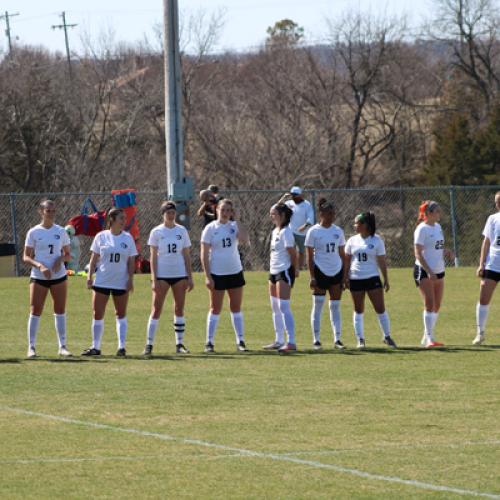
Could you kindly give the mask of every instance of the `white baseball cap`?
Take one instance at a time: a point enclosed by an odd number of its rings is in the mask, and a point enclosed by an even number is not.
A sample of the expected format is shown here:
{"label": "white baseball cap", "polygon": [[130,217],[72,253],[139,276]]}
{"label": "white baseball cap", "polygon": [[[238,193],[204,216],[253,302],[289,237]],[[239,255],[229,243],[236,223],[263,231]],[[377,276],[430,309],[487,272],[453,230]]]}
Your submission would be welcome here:
{"label": "white baseball cap", "polygon": [[290,193],[293,195],[301,195],[302,193],[302,189],[298,186],[294,186],[290,189]]}

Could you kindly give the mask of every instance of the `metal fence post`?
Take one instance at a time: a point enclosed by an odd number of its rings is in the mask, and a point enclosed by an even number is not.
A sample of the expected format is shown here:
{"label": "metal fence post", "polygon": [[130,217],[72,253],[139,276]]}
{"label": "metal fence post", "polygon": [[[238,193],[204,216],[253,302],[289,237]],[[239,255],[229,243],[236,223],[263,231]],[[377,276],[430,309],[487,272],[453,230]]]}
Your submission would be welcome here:
{"label": "metal fence post", "polygon": [[16,203],[15,194],[10,194],[9,199],[11,216],[11,220],[13,235],[13,240],[15,248],[15,258],[16,276],[19,277],[20,275],[21,266],[19,252],[18,237],[16,217]]}
{"label": "metal fence post", "polygon": [[453,249],[455,256],[455,267],[459,267],[459,244],[457,234],[456,196],[456,187],[451,185],[449,190],[450,200],[450,205],[451,225],[453,241]]}

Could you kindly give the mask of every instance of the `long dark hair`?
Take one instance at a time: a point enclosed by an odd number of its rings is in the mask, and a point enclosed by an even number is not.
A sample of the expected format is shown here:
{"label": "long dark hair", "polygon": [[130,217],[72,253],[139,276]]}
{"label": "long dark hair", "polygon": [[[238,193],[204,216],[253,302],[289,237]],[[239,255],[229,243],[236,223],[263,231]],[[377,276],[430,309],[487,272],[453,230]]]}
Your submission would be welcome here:
{"label": "long dark hair", "polygon": [[117,218],[120,214],[124,213],[124,210],[120,208],[112,207],[114,208],[109,209],[106,214],[106,225],[107,229],[110,229],[112,224]]}
{"label": "long dark hair", "polygon": [[362,212],[356,216],[355,221],[366,225],[370,236],[374,236],[376,231],[376,223],[375,214],[372,212],[368,211],[366,212]]}
{"label": "long dark hair", "polygon": [[287,205],[284,203],[276,203],[272,208],[277,211],[280,216],[280,217],[284,217],[282,224],[280,225],[280,229],[281,229],[289,225],[293,212],[291,208]]}

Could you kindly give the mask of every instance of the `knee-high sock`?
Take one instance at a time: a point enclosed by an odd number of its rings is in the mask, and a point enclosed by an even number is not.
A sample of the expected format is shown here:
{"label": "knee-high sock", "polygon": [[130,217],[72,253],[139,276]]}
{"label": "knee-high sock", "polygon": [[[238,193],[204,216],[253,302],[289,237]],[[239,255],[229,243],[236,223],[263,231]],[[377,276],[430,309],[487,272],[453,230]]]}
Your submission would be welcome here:
{"label": "knee-high sock", "polygon": [[437,321],[439,314],[438,312],[434,312],[433,314],[432,312],[432,332],[434,336]]}
{"label": "knee-high sock", "polygon": [[66,344],[66,314],[54,314],[55,323],[55,327],[58,338],[59,347],[65,346]]}
{"label": "knee-high sock", "polygon": [[482,305],[478,303],[476,309],[477,334],[484,334],[488,315],[489,311],[489,305]]}
{"label": "knee-high sock", "polygon": [[35,316],[37,315],[30,314],[28,322],[27,332],[28,336],[28,340],[29,346],[35,347],[36,343],[37,333],[39,328],[40,316]]}
{"label": "knee-high sock", "polygon": [[325,300],[325,295],[313,295],[312,298],[311,324],[312,333],[313,337],[313,342],[320,342],[320,334],[321,316],[323,307]]}
{"label": "knee-high sock", "polygon": [[235,313],[231,312],[231,320],[233,328],[235,333],[236,341],[238,343],[242,341],[244,341],[244,325],[243,316],[242,312],[239,312]]}
{"label": "knee-high sock", "polygon": [[279,298],[272,296],[270,298],[272,310],[272,315],[275,332],[275,341],[280,344],[284,344],[285,340],[284,337],[285,331],[285,327],[282,314],[280,310],[279,303]]}
{"label": "knee-high sock", "polygon": [[353,320],[355,336],[359,339],[364,339],[364,314],[362,313],[358,313],[354,312],[353,315]]}
{"label": "knee-high sock", "polygon": [[279,299],[279,304],[280,310],[283,316],[283,319],[288,337],[288,343],[292,344],[296,344],[295,335],[295,324],[293,315],[290,306],[290,300]]}
{"label": "knee-high sock", "polygon": [[214,343],[214,340],[215,334],[219,320],[220,316],[209,312],[207,317],[206,336],[206,342],[212,344]]}
{"label": "knee-high sock", "polygon": [[176,341],[176,345],[181,344],[183,344],[185,329],[185,318],[182,316],[178,316],[174,315],[174,328]]}
{"label": "knee-high sock", "polygon": [[379,314],[378,315],[378,319],[380,327],[383,333],[384,337],[389,337],[390,335],[390,320],[387,311],[383,312],[385,313]]}
{"label": "knee-high sock", "polygon": [[433,328],[433,313],[426,310],[425,309],[423,313],[424,331],[424,336],[426,340],[432,341],[434,337]]}
{"label": "knee-high sock", "polygon": [[334,334],[335,341],[340,340],[341,336],[341,329],[342,327],[340,309],[340,300],[330,300],[329,302],[330,320]]}
{"label": "knee-high sock", "polygon": [[151,316],[150,316],[148,321],[147,330],[147,344],[153,346],[158,326],[159,320],[160,319],[155,319]]}
{"label": "knee-high sock", "polygon": [[125,348],[127,332],[128,322],[126,317],[124,317],[120,319],[118,317],[116,320],[116,329],[118,341],[118,349],[123,349]]}
{"label": "knee-high sock", "polygon": [[92,322],[92,332],[93,342],[92,347],[99,350],[101,349],[101,341],[103,333],[104,325],[104,320],[95,320],[95,318]]}

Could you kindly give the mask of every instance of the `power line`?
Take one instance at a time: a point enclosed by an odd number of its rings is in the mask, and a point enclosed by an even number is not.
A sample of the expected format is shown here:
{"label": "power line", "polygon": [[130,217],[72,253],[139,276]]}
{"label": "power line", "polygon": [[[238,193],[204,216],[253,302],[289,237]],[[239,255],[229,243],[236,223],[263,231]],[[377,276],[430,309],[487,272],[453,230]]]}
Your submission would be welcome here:
{"label": "power line", "polygon": [[59,25],[52,25],[52,30],[58,29],[62,29],[64,30],[66,50],[67,59],[68,65],[68,69],[70,78],[72,78],[72,73],[70,53],[68,33],[68,28],[73,28],[77,26],[77,24],[68,24],[66,21],[65,12],[63,11],[61,15],[63,23]]}
{"label": "power line", "polygon": [[6,25],[6,29],[5,31],[8,41],[9,51],[9,55],[13,54],[12,53],[12,43],[11,39],[10,22],[10,18],[13,17],[21,15],[18,13],[10,13],[6,11],[4,15],[0,16],[0,20],[5,20]]}

